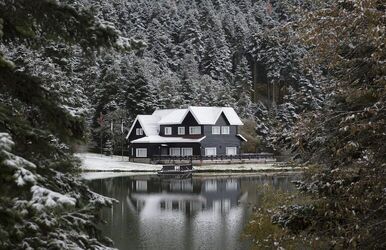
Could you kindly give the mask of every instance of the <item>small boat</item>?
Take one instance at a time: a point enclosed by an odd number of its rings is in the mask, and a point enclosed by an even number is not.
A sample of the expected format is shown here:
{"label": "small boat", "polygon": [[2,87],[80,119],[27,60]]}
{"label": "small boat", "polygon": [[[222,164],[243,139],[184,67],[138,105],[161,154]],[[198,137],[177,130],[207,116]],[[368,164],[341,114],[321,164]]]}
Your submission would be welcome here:
{"label": "small boat", "polygon": [[159,176],[188,176],[192,174],[192,173],[196,171],[191,164],[187,165],[164,165],[160,171],[156,171]]}

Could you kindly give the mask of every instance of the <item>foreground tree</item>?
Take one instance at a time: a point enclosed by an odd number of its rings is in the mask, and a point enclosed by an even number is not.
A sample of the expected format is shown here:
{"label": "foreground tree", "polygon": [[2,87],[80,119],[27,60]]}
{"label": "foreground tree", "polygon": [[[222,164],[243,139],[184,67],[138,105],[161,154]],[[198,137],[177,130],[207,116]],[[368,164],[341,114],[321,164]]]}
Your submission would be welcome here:
{"label": "foreground tree", "polygon": [[306,42],[314,47],[312,60],[317,61],[331,74],[332,82],[328,89],[330,94],[322,110],[304,115],[298,124],[294,143],[296,152],[310,168],[306,172],[304,181],[298,183],[301,190],[311,195],[314,201],[311,209],[307,206],[284,208],[281,214],[275,217],[278,223],[294,231],[304,231],[328,241],[332,248],[386,249],[386,148],[385,144],[386,138],[386,83],[385,78],[386,68],[384,63],[386,59],[385,43],[386,39],[385,2],[376,0],[354,1],[347,0],[334,3],[320,11],[313,12],[307,18],[307,24],[302,29]]}
{"label": "foreground tree", "polygon": [[123,47],[130,46],[129,40],[122,38],[112,26],[97,19],[81,5],[71,6],[64,1],[33,1],[19,0],[15,1],[1,0],[0,5],[0,225],[0,249],[105,249],[108,241],[103,242],[94,225],[98,221],[97,208],[113,202],[94,193],[73,176],[78,166],[76,159],[72,157],[70,144],[83,139],[84,133],[83,118],[81,110],[82,104],[80,99],[82,88],[78,85],[70,66],[75,65],[78,59],[74,55],[79,53],[83,56],[88,55],[101,46],[112,46]]}

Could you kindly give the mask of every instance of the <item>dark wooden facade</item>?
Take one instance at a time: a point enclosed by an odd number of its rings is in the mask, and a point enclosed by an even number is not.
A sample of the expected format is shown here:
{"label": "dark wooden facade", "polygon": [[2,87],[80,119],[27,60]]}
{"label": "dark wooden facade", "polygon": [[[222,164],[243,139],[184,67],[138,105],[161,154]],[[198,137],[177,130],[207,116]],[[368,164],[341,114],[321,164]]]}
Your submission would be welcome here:
{"label": "dark wooden facade", "polygon": [[[226,155],[226,147],[237,147],[237,154],[240,154],[241,139],[237,136],[238,132],[238,126],[230,126],[228,120],[226,118],[224,114],[222,114],[217,121],[215,125],[203,125],[203,132],[206,137],[201,143],[202,148],[216,147],[217,151],[217,155]],[[212,135],[212,126],[229,126],[230,128],[230,132],[228,135],[224,134]],[[202,151],[202,155],[206,154]]]}
{"label": "dark wooden facade", "polygon": [[[189,127],[192,126],[201,126],[201,135],[203,135],[203,132],[202,125],[199,125],[191,113],[189,112],[184,119],[181,124],[164,125],[160,125],[160,135],[163,136],[169,136],[173,137],[177,136],[181,136],[182,135],[178,135],[178,127],[185,127],[185,135],[188,136],[189,134]],[[172,129],[172,135],[165,135],[165,127],[171,127]]]}
{"label": "dark wooden facade", "polygon": [[[242,140],[238,135],[238,126],[231,125],[224,114],[222,113],[214,125],[199,125],[193,115],[189,112],[180,124],[160,125],[159,135],[163,137],[172,137],[195,138],[205,137],[202,141],[195,143],[171,143],[167,142],[163,143],[130,143],[129,152],[131,157],[136,158],[136,148],[147,148],[147,157],[151,158],[154,156],[162,156],[169,155],[170,151],[170,148],[192,148],[193,154],[195,156],[205,156],[205,148],[216,148],[216,155],[226,155],[226,147],[236,147],[237,151],[236,154],[240,154],[240,148]],[[128,138],[129,142],[147,136],[144,134],[138,137],[136,134],[136,129],[142,127],[137,120]],[[229,134],[212,134],[212,126],[223,126],[229,126]],[[189,126],[201,126],[201,135],[189,135]],[[185,135],[178,135],[178,127],[185,127]],[[171,135],[165,135],[165,127],[171,127],[172,132]]]}
{"label": "dark wooden facade", "polygon": [[143,135],[136,135],[136,129],[138,128],[142,128],[139,121],[137,120],[135,123],[135,124],[128,138],[129,142],[130,142],[134,140],[139,139],[146,136],[144,131]]}

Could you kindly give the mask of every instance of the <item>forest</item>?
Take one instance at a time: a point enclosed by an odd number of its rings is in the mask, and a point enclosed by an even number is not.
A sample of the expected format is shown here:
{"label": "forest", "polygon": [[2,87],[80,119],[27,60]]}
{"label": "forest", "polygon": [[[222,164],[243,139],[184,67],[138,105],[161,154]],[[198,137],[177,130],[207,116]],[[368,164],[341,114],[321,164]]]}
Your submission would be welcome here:
{"label": "forest", "polygon": [[[286,230],[284,234],[274,239],[279,245],[293,237],[308,239],[323,238],[327,248],[385,249],[386,245],[386,106],[386,2],[382,0],[167,0],[154,1],[150,0],[0,0],[0,249],[7,249],[107,249],[114,245],[110,240],[101,236],[95,225],[99,222],[98,210],[116,201],[94,193],[76,177],[79,172],[79,161],[73,154],[82,144],[95,151],[109,144],[118,154],[124,137],[136,115],[149,113],[158,108],[181,108],[189,105],[233,107],[248,126],[248,135],[253,144],[247,148],[253,152],[264,150],[278,154],[286,152],[292,156],[291,164],[307,167],[302,180],[296,183],[299,190],[311,199],[307,204],[282,205],[272,212],[272,223]],[[103,116],[104,123],[97,122]]]}

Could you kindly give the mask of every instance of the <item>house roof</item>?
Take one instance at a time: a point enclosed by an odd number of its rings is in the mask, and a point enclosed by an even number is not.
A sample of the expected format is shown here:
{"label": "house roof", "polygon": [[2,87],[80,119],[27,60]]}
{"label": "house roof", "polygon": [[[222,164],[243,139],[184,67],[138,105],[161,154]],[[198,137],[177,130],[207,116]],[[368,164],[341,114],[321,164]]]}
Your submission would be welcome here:
{"label": "house roof", "polygon": [[[170,112],[163,112],[164,116],[160,119],[159,123],[160,125],[177,124],[181,124],[186,116],[188,112],[188,109],[175,109],[173,110],[167,110]],[[157,110],[153,112],[153,116],[156,112],[157,115],[159,111]]]}
{"label": "house roof", "polygon": [[157,135],[159,134],[159,126],[157,117],[152,115],[138,115],[132,125],[126,137],[127,140],[138,120],[146,136]]}
{"label": "house roof", "polygon": [[195,138],[177,137],[165,137],[157,135],[152,135],[150,136],[142,137],[142,138],[131,141],[131,143],[176,143],[195,143],[200,142],[207,137],[205,136],[203,136],[199,138]]}
{"label": "house roof", "polygon": [[[221,114],[223,113],[231,125],[243,125],[243,124],[239,117],[236,113],[233,108],[229,107],[199,107],[191,106],[186,109],[181,109],[167,110],[162,118],[159,122],[160,125],[176,124],[180,124],[185,119],[186,115],[190,112],[196,120],[199,125],[214,125],[217,121]],[[156,111],[153,114],[155,113],[160,111]]]}
{"label": "house roof", "polygon": [[159,135],[160,125],[170,125],[181,124],[189,112],[191,113],[199,125],[214,125],[223,113],[230,124],[231,125],[243,125],[241,120],[233,108],[229,107],[203,107],[191,106],[185,109],[168,109],[158,110],[154,111],[152,115],[138,115],[132,125],[126,137],[127,140],[138,120],[145,133],[146,137]]}

